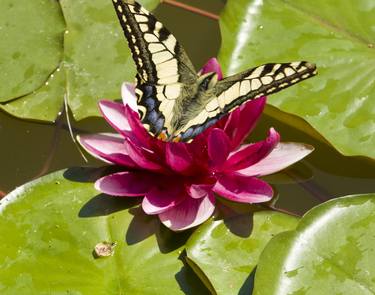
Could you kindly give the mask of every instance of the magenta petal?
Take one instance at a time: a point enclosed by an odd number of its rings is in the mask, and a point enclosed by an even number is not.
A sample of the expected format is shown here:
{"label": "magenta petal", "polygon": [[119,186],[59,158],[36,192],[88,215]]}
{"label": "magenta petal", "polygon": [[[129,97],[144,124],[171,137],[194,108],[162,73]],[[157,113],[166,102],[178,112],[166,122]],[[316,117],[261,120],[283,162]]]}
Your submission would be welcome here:
{"label": "magenta petal", "polygon": [[163,224],[169,228],[174,231],[181,231],[198,225],[202,223],[208,219],[213,213],[215,208],[215,199],[212,193],[208,197],[199,199],[187,198],[182,202],[178,205],[174,207],[169,210],[159,214],[159,218]]}
{"label": "magenta petal", "polygon": [[218,76],[218,80],[222,80],[223,78],[223,76],[220,64],[219,63],[216,58],[210,58],[202,68],[200,71],[201,76],[202,75],[206,73],[212,72],[216,72]]}
{"label": "magenta petal", "polygon": [[213,189],[216,193],[223,197],[236,202],[247,203],[257,203],[269,201],[273,195],[273,191],[271,186],[265,182],[261,180],[254,177],[248,177],[236,175],[222,175],[218,180]]}
{"label": "magenta petal", "polygon": [[184,190],[183,184],[178,181],[168,182],[169,185],[159,185],[155,187],[146,194],[144,200],[143,198],[142,207],[145,213],[150,215],[154,214],[158,214],[166,211],[177,205],[183,201],[187,196],[186,192]]}
{"label": "magenta petal", "polygon": [[131,130],[131,132],[127,132],[125,135],[129,138],[134,142],[135,142],[139,145],[145,147],[151,147],[151,141],[152,141],[151,137],[141,122],[138,113],[137,113],[131,109],[127,104],[125,107],[125,116],[127,117]]}
{"label": "magenta petal", "polygon": [[137,165],[138,166],[147,170],[157,171],[161,171],[166,170],[159,164],[158,164],[156,160],[155,160],[157,156],[155,155],[153,151],[140,147],[136,145],[128,138],[126,138],[124,142],[125,149],[127,152],[129,156]]}
{"label": "magenta petal", "polygon": [[229,139],[225,132],[223,130],[216,128],[215,128],[210,131],[210,133],[208,137],[208,154],[211,161],[210,166],[214,168],[218,168],[224,164],[230,152],[231,144]]}
{"label": "magenta petal", "polygon": [[247,136],[248,136],[255,126],[263,111],[266,101],[266,97],[261,97],[248,102],[244,104],[235,110],[230,114],[229,118],[226,123],[224,130],[231,140],[233,149],[239,146]]}
{"label": "magenta petal", "polygon": [[256,143],[243,146],[237,151],[231,154],[226,163],[227,170],[238,170],[249,167],[249,166],[253,165],[258,162],[272,152],[272,151],[280,141],[280,136],[278,132],[277,133],[272,127],[269,131],[268,136],[265,140]]}
{"label": "magenta petal", "polygon": [[102,114],[108,123],[115,129],[119,132],[121,133],[125,133],[131,131],[129,123],[125,114],[125,109],[123,104],[107,100],[101,100],[99,103],[99,107]]}
{"label": "magenta petal", "polygon": [[99,179],[95,182],[95,188],[100,191],[107,194],[111,195],[120,196],[140,196],[144,195],[158,183],[158,177],[156,176],[141,172],[119,172],[103,177]]}
{"label": "magenta petal", "polygon": [[122,85],[121,92],[122,98],[124,105],[128,105],[133,111],[138,112],[137,99],[135,92],[135,86],[133,83],[125,82]]}
{"label": "magenta petal", "polygon": [[97,134],[95,135],[85,135],[77,136],[77,140],[86,151],[95,157],[102,160],[112,163],[129,167],[135,167],[137,166],[134,162],[125,151],[124,138],[116,134]]}
{"label": "magenta petal", "polygon": [[236,171],[236,175],[237,174],[248,176],[261,176],[270,174],[275,173],[291,165],[300,160],[312,152],[314,149],[313,147],[305,144],[295,143],[279,143],[268,156],[263,159],[257,163],[247,168]]}
{"label": "magenta petal", "polygon": [[187,191],[191,197],[197,199],[209,196],[212,192],[213,185],[211,184],[191,184],[187,189]]}
{"label": "magenta petal", "polygon": [[194,164],[193,165],[193,160],[191,155],[189,152],[185,143],[167,143],[166,148],[166,160],[168,164],[174,172],[175,171],[184,174],[184,172],[191,172],[192,169]]}

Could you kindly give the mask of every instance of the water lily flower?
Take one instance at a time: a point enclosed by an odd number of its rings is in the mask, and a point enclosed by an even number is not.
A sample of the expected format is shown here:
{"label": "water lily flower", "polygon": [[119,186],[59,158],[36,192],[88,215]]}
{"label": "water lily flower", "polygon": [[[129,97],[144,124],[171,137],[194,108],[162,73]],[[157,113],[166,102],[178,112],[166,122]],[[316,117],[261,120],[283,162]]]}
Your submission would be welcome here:
{"label": "water lily flower", "polygon": [[[232,201],[244,203],[257,203],[269,201],[273,195],[272,187],[258,177],[274,173],[300,160],[311,152],[312,148],[304,144],[292,143],[281,143],[279,134],[272,128],[269,130],[267,138],[258,142],[240,145],[253,129],[265,106],[266,98],[262,97],[248,102],[238,108],[201,134],[190,143],[164,142],[148,134],[141,122],[138,114],[134,86],[125,82],[122,88],[123,103],[104,100],[100,101],[99,106],[103,116],[119,134],[83,135],[79,137],[80,144],[92,155],[106,162],[124,167],[123,171],[102,177],[95,182],[96,189],[106,194],[123,197],[143,197],[142,208],[146,214],[157,215],[163,224],[172,230],[179,231],[199,225],[210,217],[214,212],[216,199],[215,194]],[[203,68],[200,73],[215,72],[222,78],[221,69],[216,59],[211,59]]]}

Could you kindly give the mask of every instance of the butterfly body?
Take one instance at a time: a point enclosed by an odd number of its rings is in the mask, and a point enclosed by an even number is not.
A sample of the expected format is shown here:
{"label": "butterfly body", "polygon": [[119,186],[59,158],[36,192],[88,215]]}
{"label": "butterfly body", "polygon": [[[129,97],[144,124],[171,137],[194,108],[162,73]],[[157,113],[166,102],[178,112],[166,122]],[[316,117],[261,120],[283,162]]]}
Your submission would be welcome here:
{"label": "butterfly body", "polygon": [[223,79],[219,81],[216,73],[197,74],[190,60],[182,47],[171,33],[151,14],[137,2],[128,3],[123,0],[112,0],[137,68],[136,84],[136,90],[138,109],[143,124],[149,133],[163,140],[172,141],[190,141],[196,136],[214,124],[225,115],[247,101],[279,91],[316,74],[316,66],[305,61],[289,63],[272,63],[253,68]]}

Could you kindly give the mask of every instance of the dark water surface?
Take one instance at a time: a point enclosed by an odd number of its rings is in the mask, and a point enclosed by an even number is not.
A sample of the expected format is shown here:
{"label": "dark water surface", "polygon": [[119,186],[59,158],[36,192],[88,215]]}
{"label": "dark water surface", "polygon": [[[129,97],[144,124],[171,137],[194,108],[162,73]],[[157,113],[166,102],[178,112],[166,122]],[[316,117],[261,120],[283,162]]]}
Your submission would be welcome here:
{"label": "dark water surface", "polygon": [[[331,198],[357,193],[375,192],[375,162],[365,158],[343,156],[321,140],[317,140],[294,128],[264,114],[250,140],[263,139],[271,126],[280,132],[283,141],[305,142],[312,145],[317,149],[304,160],[283,172],[266,178],[274,187],[278,195],[276,206],[299,214],[318,204]],[[67,167],[76,166],[99,166],[101,163],[89,157],[88,164],[84,161],[70,137],[64,114],[59,118],[55,124],[46,124],[22,121],[0,111],[0,137],[1,141],[0,158],[0,190],[5,193],[26,182],[38,176]],[[219,25],[217,21],[165,4],[161,4],[154,13],[174,34],[184,46],[198,70],[209,57],[216,56],[220,45]],[[90,118],[75,123],[70,115],[75,134],[113,131],[101,118]],[[195,0],[180,1],[214,13],[218,14],[224,5],[224,1],[220,0],[199,1]]]}

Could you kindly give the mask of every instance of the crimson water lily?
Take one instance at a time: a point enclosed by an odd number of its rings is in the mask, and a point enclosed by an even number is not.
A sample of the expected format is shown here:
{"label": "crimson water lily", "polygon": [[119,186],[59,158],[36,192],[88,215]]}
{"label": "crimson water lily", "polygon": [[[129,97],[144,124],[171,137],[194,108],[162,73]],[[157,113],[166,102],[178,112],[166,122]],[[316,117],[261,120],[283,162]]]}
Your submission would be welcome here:
{"label": "crimson water lily", "polygon": [[[221,120],[215,125],[199,135],[190,143],[163,142],[148,134],[140,121],[137,108],[133,84],[125,83],[122,89],[123,104],[105,100],[100,101],[99,106],[104,117],[119,134],[100,134],[79,136],[79,142],[92,155],[109,163],[122,166],[125,170],[101,178],[95,182],[96,189],[106,194],[124,197],[143,197],[142,208],[146,214],[157,215],[163,224],[172,230],[179,231],[199,225],[213,214],[215,207],[215,194],[232,201],[244,203],[257,203],[269,201],[273,195],[272,186],[257,177],[274,173],[300,160],[312,151],[312,147],[296,143],[281,143],[279,134],[271,127],[266,139],[258,142],[240,145],[253,129],[265,106],[266,97],[258,98],[243,105]],[[220,67],[216,59],[212,59],[202,68],[201,73],[217,72],[220,80],[222,76]]]}

